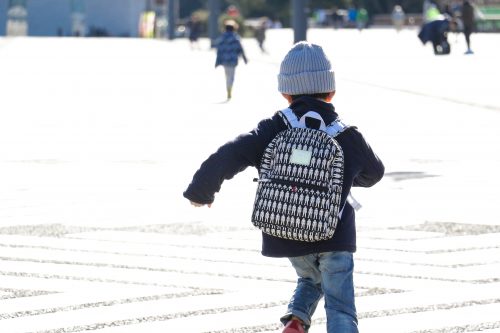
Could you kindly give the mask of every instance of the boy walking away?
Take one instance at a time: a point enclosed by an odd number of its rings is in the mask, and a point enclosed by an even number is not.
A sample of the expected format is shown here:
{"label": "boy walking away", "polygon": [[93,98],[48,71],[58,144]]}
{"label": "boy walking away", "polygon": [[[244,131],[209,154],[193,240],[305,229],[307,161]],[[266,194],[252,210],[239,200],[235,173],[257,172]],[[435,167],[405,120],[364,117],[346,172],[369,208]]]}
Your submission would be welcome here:
{"label": "boy walking away", "polygon": [[[286,312],[281,318],[285,333],[306,333],[311,324],[311,319],[319,301],[324,296],[328,333],[358,333],[357,317],[354,299],[353,270],[353,254],[356,250],[356,234],[354,209],[347,200],[352,186],[370,187],[378,182],[384,175],[384,166],[355,126],[343,126],[331,101],[335,93],[335,77],[329,60],[320,46],[303,41],[294,45],[282,61],[278,78],[278,89],[289,104],[287,108],[260,122],[255,129],[223,145],[204,162],[194,176],[184,195],[195,206],[211,205],[224,180],[229,179],[249,166],[259,167],[259,187],[276,178],[266,176],[272,165],[286,175],[313,175],[311,179],[291,185],[285,184],[283,179],[275,183],[275,187],[264,192],[268,199],[256,200],[253,215],[275,225],[270,232],[262,228],[262,255],[270,257],[288,257],[298,276],[297,285]],[[304,144],[287,146],[290,151],[271,155],[270,147],[277,146],[275,138],[281,138],[286,131],[296,130],[295,126],[301,126],[298,138],[305,138]],[[315,180],[327,178],[327,174],[337,174],[327,182],[341,184],[332,205],[324,200],[331,192],[321,192]],[[337,223],[334,233],[321,240],[314,239],[323,229],[315,218],[324,215]],[[310,133],[333,143],[342,160],[325,158],[331,149],[317,148],[319,143],[311,139]],[[293,227],[304,227],[310,231],[281,228],[288,219],[287,213],[292,214]],[[342,207],[334,216],[328,215],[332,206]],[[294,240],[294,234],[301,233],[302,240]],[[277,203],[272,200],[287,199],[288,203]],[[329,173],[319,169],[329,165]],[[336,129],[332,136],[329,129]],[[256,214],[256,207],[262,210]],[[273,156],[270,163],[269,156]]]}
{"label": "boy walking away", "polygon": [[216,62],[215,67],[222,65],[224,69],[226,81],[227,97],[228,101],[232,96],[232,89],[234,81],[236,67],[238,64],[239,57],[241,56],[246,64],[247,60],[245,53],[241,44],[240,37],[236,32],[238,25],[234,20],[227,20],[225,23],[225,31],[215,42],[215,46],[217,50]]}

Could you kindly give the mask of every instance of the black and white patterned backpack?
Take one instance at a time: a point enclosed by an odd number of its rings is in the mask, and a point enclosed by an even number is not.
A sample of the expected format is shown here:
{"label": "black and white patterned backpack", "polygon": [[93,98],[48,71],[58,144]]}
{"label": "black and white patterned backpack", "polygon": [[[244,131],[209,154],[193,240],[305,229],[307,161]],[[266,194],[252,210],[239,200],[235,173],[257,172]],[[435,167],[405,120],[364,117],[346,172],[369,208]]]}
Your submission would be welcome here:
{"label": "black and white patterned backpack", "polygon": [[[265,233],[278,237],[293,240],[312,242],[329,239],[333,236],[337,223],[340,218],[342,210],[340,206],[343,180],[344,158],[342,149],[334,137],[348,127],[338,119],[327,127],[318,112],[310,111],[298,119],[291,109],[285,109],[279,112],[289,129],[279,133],[266,148],[263,155],[259,172],[258,186],[252,216],[252,223]],[[312,118],[321,123],[319,130],[305,127],[307,118]]]}

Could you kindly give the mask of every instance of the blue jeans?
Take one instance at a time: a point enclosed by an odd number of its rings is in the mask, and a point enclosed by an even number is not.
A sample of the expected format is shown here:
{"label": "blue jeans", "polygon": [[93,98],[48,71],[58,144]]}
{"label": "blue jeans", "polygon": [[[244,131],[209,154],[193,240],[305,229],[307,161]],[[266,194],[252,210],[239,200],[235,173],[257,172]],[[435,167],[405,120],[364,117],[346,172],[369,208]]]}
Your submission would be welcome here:
{"label": "blue jeans", "polygon": [[293,316],[300,318],[308,329],[311,324],[311,319],[319,301],[324,295],[325,299],[325,307],[327,319],[327,333],[358,333],[358,324],[354,298],[353,271],[354,266],[352,252],[326,252],[297,257],[289,258],[299,277],[294,294],[288,306],[288,312],[280,319],[284,324]]}

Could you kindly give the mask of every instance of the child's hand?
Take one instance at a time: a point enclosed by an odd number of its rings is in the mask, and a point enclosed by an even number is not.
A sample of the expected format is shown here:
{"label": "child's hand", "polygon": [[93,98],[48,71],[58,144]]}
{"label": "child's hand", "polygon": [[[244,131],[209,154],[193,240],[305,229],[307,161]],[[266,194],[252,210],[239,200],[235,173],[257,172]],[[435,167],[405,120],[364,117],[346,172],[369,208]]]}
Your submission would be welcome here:
{"label": "child's hand", "polygon": [[[201,204],[196,202],[190,201],[191,205],[193,205],[195,207],[200,207],[205,206],[205,204]],[[211,206],[211,204],[206,205],[210,208]]]}

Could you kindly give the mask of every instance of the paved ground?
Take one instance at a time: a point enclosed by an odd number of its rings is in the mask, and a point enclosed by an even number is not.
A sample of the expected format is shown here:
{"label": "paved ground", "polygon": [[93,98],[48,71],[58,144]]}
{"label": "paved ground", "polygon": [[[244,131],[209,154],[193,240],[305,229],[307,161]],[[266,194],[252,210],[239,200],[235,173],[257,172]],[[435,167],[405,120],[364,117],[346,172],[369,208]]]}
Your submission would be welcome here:
{"label": "paved ground", "polygon": [[[247,170],[224,185],[212,208],[193,209],[180,196],[200,162],[221,143],[252,127],[262,118],[285,106],[276,89],[276,76],[280,59],[290,45],[291,31],[272,31],[268,38],[268,54],[261,54],[253,40],[244,40],[251,63],[238,68],[233,100],[226,104],[222,71],[213,69],[214,56],[203,40],[200,51],[192,51],[184,39],[173,42],[121,39],[0,39],[0,333],[32,332],[43,333],[92,331],[105,332],[280,332],[279,318],[294,287],[294,275],[286,260],[261,257],[259,233],[250,227],[249,217],[253,195],[255,170]],[[353,192],[364,207],[358,212],[358,246],[355,279],[361,331],[395,333],[500,332],[500,215],[498,211],[500,154],[500,101],[498,93],[500,34],[473,35],[474,56],[464,56],[463,36],[452,36],[452,55],[437,58],[417,40],[415,31],[378,30],[363,31],[311,30],[309,39],[323,44],[331,56],[337,75],[336,109],[348,123],[357,124],[387,165],[387,176],[375,188]],[[326,332],[324,310],[319,306],[311,333]]]}

